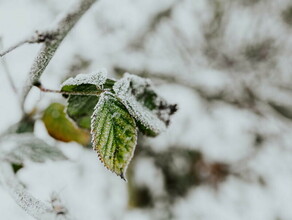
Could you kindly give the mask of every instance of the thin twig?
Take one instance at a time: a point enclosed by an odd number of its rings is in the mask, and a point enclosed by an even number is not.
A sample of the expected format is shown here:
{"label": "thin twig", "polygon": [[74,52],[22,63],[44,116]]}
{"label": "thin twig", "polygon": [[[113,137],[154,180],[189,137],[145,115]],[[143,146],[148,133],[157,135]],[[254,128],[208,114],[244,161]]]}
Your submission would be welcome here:
{"label": "thin twig", "polygon": [[24,39],[26,40],[21,40],[21,41],[13,45],[5,50],[1,53],[0,52],[0,57],[2,57],[8,53],[21,46],[29,42],[28,39]]}
{"label": "thin twig", "polygon": [[31,44],[38,43],[43,43],[50,40],[54,39],[56,33],[52,31],[44,31],[42,32],[36,31],[33,35],[22,40],[16,43],[5,50],[1,53],[0,52],[0,57],[2,57],[8,53],[27,43]]}
{"label": "thin twig", "polygon": [[[4,70],[4,71],[6,75],[10,85],[14,93],[17,95],[17,90],[12,78],[7,64],[5,59],[4,56],[1,60]],[[2,37],[0,37],[0,49],[4,48],[3,47],[3,44]]]}
{"label": "thin twig", "polygon": [[63,15],[53,28],[51,28],[51,32],[55,34],[55,37],[51,40],[45,41],[45,43],[42,47],[38,53],[37,57],[35,59],[29,72],[29,77],[25,86],[23,90],[23,95],[21,99],[22,108],[24,108],[24,103],[28,94],[34,83],[38,82],[40,77],[49,63],[59,46],[68,33],[74,26],[83,15],[97,0],[79,0],[77,4],[68,12]]}
{"label": "thin twig", "polygon": [[[4,73],[5,73],[11,88],[14,93],[17,100],[17,103],[20,108],[21,112],[22,110],[21,103],[20,99],[18,95],[18,91],[16,86],[11,75],[11,72],[10,71],[7,63],[5,57],[2,57],[1,62],[4,69]],[[0,49],[2,49],[3,45],[2,39],[0,36]]]}

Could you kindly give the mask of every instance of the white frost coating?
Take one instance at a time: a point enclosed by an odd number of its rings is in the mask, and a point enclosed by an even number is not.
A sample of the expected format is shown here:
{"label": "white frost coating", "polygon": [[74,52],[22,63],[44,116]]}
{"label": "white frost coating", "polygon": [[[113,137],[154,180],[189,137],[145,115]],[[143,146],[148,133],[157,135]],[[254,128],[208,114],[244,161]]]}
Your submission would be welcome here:
{"label": "white frost coating", "polygon": [[[53,209],[48,205],[30,195],[19,182],[17,178],[15,176],[13,172],[12,168],[10,164],[4,162],[0,162],[0,180],[3,185],[8,191],[18,205],[25,211],[36,219],[41,220],[52,220],[59,219]],[[68,219],[64,216],[59,216],[63,219]]]}
{"label": "white frost coating", "polygon": [[35,162],[44,162],[47,160],[63,160],[67,159],[62,152],[57,148],[49,145],[45,142],[31,134],[27,134],[17,134],[9,135],[2,140],[1,143],[0,159],[13,163],[21,164],[25,161],[29,160]]}
{"label": "white frost coating", "polygon": [[[115,173],[116,172],[108,166],[105,162],[102,155],[102,152],[99,152],[97,148],[95,146],[97,145],[96,140],[97,137],[102,136],[100,140],[98,141],[103,142],[105,142],[106,141],[102,135],[101,131],[102,130],[102,132],[109,131],[109,130],[112,126],[112,124],[107,122],[105,125],[103,124],[98,125],[103,127],[104,128],[100,129],[96,127],[96,122],[97,116],[101,109],[107,101],[111,98],[115,98],[114,94],[110,92],[105,92],[100,95],[100,96],[99,100],[94,109],[94,111],[91,117],[91,132],[92,138],[93,148],[98,154],[99,160],[103,163],[106,168]],[[133,146],[133,150],[131,152],[124,155],[126,159],[127,157],[126,163],[123,169],[123,173],[119,174],[116,173],[119,176],[126,181],[127,181],[125,174],[127,170],[128,166],[132,159],[134,155],[135,149],[137,145],[137,134],[138,130],[136,126],[135,131],[135,138]],[[120,117],[120,113],[116,112],[112,115],[111,114],[111,119]],[[127,129],[127,126],[131,127],[128,125],[124,127],[124,133]],[[111,143],[108,145],[111,146]],[[127,137],[130,138],[131,140],[131,137]],[[128,141],[128,139],[125,140]],[[109,156],[104,156],[107,157]]]}
{"label": "white frost coating", "polygon": [[61,86],[62,87],[68,85],[75,85],[88,84],[92,84],[97,86],[100,87],[106,82],[107,76],[107,71],[104,67],[96,72],[88,74],[79,74],[75,77],[72,77],[66,80]]}
{"label": "white frost coating", "polygon": [[[107,94],[111,94],[112,93],[105,92],[101,94],[98,102],[94,108],[94,112],[93,113],[91,116],[91,131],[92,139],[92,143],[94,143],[94,147],[96,145],[95,140],[96,137],[101,135],[100,132],[95,132],[95,122],[97,115],[97,114],[102,106],[104,105],[105,101],[107,101],[109,97],[105,95]],[[96,151],[98,150],[94,148],[96,147],[92,148]]]}
{"label": "white frost coating", "polygon": [[[93,141],[94,145],[96,145],[95,141],[95,137],[99,136],[102,134],[99,132],[95,132],[95,126],[94,126],[97,115],[97,114],[100,110],[104,104],[109,98],[108,94],[109,95],[111,95],[113,94],[109,92],[105,92],[101,94],[98,102],[94,108],[94,111],[92,115],[91,116],[91,127],[92,143]],[[96,150],[95,148],[94,150]]]}
{"label": "white frost coating", "polygon": [[[16,177],[12,169],[11,162],[22,163],[25,159],[29,159],[35,161],[41,162],[47,158],[54,159],[63,159],[66,157],[57,148],[52,151],[51,149],[53,148],[31,134],[15,134],[11,135],[8,135],[0,139],[1,150],[0,163],[0,182],[7,190],[12,197],[15,201],[23,210],[36,219],[41,220],[72,219],[66,213],[58,214],[57,210],[54,210],[50,205],[43,202],[39,200],[34,197],[28,192],[26,190]],[[53,156],[50,154],[53,153]]]}
{"label": "white frost coating", "polygon": [[64,214],[60,214],[49,205],[39,200],[34,197],[28,192],[27,192],[23,186],[18,180],[14,174],[11,165],[5,162],[0,162],[0,181],[10,194],[18,205],[26,212],[33,217],[38,220],[66,220],[73,219],[68,215]]}
{"label": "white frost coating", "polygon": [[[154,112],[145,107],[139,102],[138,102],[136,98],[132,93],[133,90],[135,90],[136,94],[140,94],[144,91],[145,86],[151,84],[150,80],[126,73],[124,77],[116,82],[113,87],[113,91],[114,90],[118,98],[120,98],[122,102],[126,107],[131,115],[137,120],[141,122],[144,126],[150,129],[156,133],[160,133],[166,129],[165,123],[157,117]],[[129,84],[132,82],[132,85]]]}

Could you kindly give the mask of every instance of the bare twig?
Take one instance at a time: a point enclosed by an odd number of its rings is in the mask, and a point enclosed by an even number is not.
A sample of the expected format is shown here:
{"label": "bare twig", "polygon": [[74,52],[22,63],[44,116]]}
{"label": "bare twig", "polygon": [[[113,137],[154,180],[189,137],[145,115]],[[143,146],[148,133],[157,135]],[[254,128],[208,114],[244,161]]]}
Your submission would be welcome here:
{"label": "bare twig", "polygon": [[1,53],[0,52],[0,57],[2,57],[8,53],[21,46],[29,42],[28,39],[24,39],[26,40],[20,40],[22,41],[18,42],[15,44],[11,46],[5,50]]}
{"label": "bare twig", "polygon": [[30,215],[36,219],[41,220],[54,220],[58,216],[58,219],[70,219],[69,217],[65,215],[65,212],[61,217],[54,209],[48,205],[37,199],[27,192],[24,188],[19,182],[14,173],[10,164],[6,162],[0,162],[0,180],[3,185],[8,191],[13,198],[20,207]]}
{"label": "bare twig", "polygon": [[10,52],[27,43],[31,44],[36,43],[42,43],[53,38],[54,37],[54,33],[48,32],[40,32],[36,31],[31,37],[28,37],[16,43],[5,50],[1,53],[0,52],[0,57],[2,57],[9,53]]}
{"label": "bare twig", "polygon": [[[20,108],[21,111],[22,109],[20,101],[18,94],[18,91],[16,86],[11,75],[11,72],[10,71],[7,63],[5,57],[1,57],[3,58],[0,60],[4,69],[4,73],[5,73],[11,88],[14,93],[17,100],[17,103]],[[2,43],[2,39],[0,36],[0,48],[1,50],[3,45]]]}
{"label": "bare twig", "polygon": [[[17,90],[12,78],[7,64],[5,59],[3,57],[1,60],[4,70],[4,71],[6,75],[10,85],[14,93],[17,95]],[[3,47],[3,42],[1,36],[0,38],[0,49],[4,48]],[[0,56],[1,58],[1,53]]]}
{"label": "bare twig", "polygon": [[24,103],[27,96],[34,83],[38,82],[40,77],[49,63],[56,51],[59,46],[68,33],[74,26],[82,16],[97,0],[79,0],[77,4],[68,12],[64,14],[48,33],[53,33],[54,36],[53,39],[45,41],[44,44],[38,53],[37,57],[35,59],[29,72],[29,77],[25,86],[23,90],[23,95],[21,100],[22,108],[24,108]]}

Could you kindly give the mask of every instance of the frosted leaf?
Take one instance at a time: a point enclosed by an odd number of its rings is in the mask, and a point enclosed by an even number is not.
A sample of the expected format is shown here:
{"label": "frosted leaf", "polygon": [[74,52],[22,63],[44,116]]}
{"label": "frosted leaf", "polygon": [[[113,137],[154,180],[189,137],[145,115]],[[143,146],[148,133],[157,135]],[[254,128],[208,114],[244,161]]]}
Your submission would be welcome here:
{"label": "frosted leaf", "polygon": [[170,117],[176,110],[176,105],[170,105],[154,91],[153,87],[150,80],[126,73],[125,76],[114,84],[113,89],[118,97],[126,107],[130,113],[137,121],[138,126],[143,133],[150,136],[155,136],[165,130],[169,123]]}
{"label": "frosted leaf", "polygon": [[[90,123],[91,119],[90,118],[93,112],[94,108],[94,107],[97,103],[99,99],[98,95],[94,96],[88,95],[70,95],[67,101],[68,103],[66,110],[67,115],[80,127],[83,128],[90,130]],[[66,87],[66,91],[73,91],[92,92],[97,92],[98,90],[96,86],[91,84],[82,84],[82,85]],[[62,89],[63,90],[64,86]]]}
{"label": "frosted leaf", "polygon": [[110,93],[106,92],[101,95],[99,100],[95,108],[92,116],[91,129],[93,148],[97,152],[100,159],[108,169],[114,172],[122,178],[125,179],[124,175],[126,171],[128,165],[131,160],[136,146],[137,136],[137,130],[135,121],[121,102],[120,102]]}
{"label": "frosted leaf", "polygon": [[88,74],[79,74],[75,77],[72,77],[66,80],[61,86],[62,88],[65,86],[77,85],[88,84],[92,84],[98,86],[96,87],[101,87],[106,81],[107,77],[107,73],[106,69],[101,69],[96,72]]}
{"label": "frosted leaf", "polygon": [[62,152],[58,148],[48,145],[47,143],[31,134],[16,134],[7,136],[1,143],[1,158],[11,163],[19,164],[23,164],[23,162],[29,160],[35,162],[40,162],[38,163],[44,162],[47,160],[63,160],[67,159]]}
{"label": "frosted leaf", "polygon": [[[97,103],[99,98],[99,94],[105,90],[111,90],[115,82],[114,80],[106,78],[106,70],[102,70],[95,74],[81,74],[64,82],[62,86],[61,91],[68,92],[77,92],[84,93],[84,95],[69,95],[68,101],[68,105],[66,109],[67,115],[73,120],[74,120],[79,127],[84,128],[90,130],[90,123],[91,119],[90,118],[93,112],[94,107]],[[90,93],[95,95],[88,95],[85,93]],[[76,84],[70,84],[74,82]],[[94,75],[91,77],[89,76]]]}

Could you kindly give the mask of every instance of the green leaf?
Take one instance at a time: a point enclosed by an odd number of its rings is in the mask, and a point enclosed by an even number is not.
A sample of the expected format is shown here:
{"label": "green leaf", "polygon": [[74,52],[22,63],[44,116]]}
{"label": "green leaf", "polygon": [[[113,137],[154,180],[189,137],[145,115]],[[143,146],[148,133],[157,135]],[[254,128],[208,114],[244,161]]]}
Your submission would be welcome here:
{"label": "green leaf", "polygon": [[150,80],[146,79],[133,75],[127,73],[124,77],[115,83],[113,89],[117,96],[122,102],[126,107],[132,116],[136,119],[138,127],[142,133],[148,136],[156,136],[160,133],[166,129],[170,122],[170,117],[177,111],[177,106],[175,105],[168,104],[165,99],[158,95],[155,91]]}
{"label": "green leaf", "polygon": [[47,143],[31,134],[27,133],[19,134],[10,135],[6,136],[2,143],[1,142],[2,147],[0,155],[2,160],[5,160],[13,164],[22,165],[25,161],[29,160],[35,162],[41,163],[50,160],[58,161],[56,160],[67,160],[66,156],[57,148],[53,146],[48,145]]}
{"label": "green leaf", "polygon": [[100,159],[108,169],[114,172],[122,178],[125,179],[124,175],[126,171],[128,165],[132,158],[136,145],[137,137],[137,133],[136,124],[134,118],[130,115],[128,111],[122,103],[110,93],[106,92],[101,95],[98,104],[96,105],[94,113],[92,117],[91,130],[92,135],[93,147],[98,153]]}
{"label": "green leaf", "polygon": [[91,116],[97,103],[99,99],[99,94],[105,90],[103,89],[111,90],[112,86],[114,85],[115,81],[111,79],[106,79],[106,70],[101,70],[96,73],[90,74],[78,74],[75,78],[71,78],[65,81],[62,85],[61,91],[66,92],[78,92],[86,94],[84,95],[69,95],[68,102],[67,110],[66,110],[69,117],[74,120],[79,127],[84,128],[90,130]]}
{"label": "green leaf", "polygon": [[64,111],[65,110],[65,106],[59,103],[51,103],[44,112],[42,117],[42,121],[43,121],[48,132],[50,136],[60,141],[66,142],[75,141],[85,146],[89,144],[90,142],[90,133],[86,130],[81,129],[76,126],[73,121],[68,119]]}
{"label": "green leaf", "polygon": [[[97,96],[85,95],[70,95],[68,99],[68,103],[66,111],[68,116],[75,121],[78,126],[82,128],[84,128],[90,130],[90,126],[91,116],[94,110],[94,108],[100,98],[96,95]],[[87,84],[82,84],[84,85],[67,86],[62,88],[62,91],[75,92],[97,92],[99,91],[96,87],[95,85]]]}

